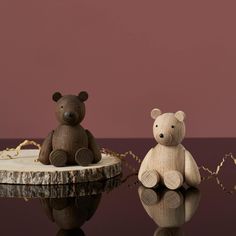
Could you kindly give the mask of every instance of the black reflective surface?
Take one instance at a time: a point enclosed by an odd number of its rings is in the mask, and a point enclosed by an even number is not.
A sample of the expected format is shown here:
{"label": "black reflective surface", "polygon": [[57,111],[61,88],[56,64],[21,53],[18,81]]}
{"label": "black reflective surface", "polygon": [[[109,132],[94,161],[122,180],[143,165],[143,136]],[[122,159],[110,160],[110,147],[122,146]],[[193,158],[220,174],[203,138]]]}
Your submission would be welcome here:
{"label": "black reflective surface", "polygon": [[[213,177],[202,182],[198,189],[187,188],[176,191],[171,191],[161,188],[149,191],[145,189],[137,183],[137,176],[132,175],[127,179],[126,177],[132,174],[132,168],[138,168],[138,164],[132,157],[127,156],[123,166],[123,175],[112,180],[90,184],[59,187],[43,187],[0,185],[0,222],[2,235],[104,235],[235,235],[236,203],[236,176],[235,165],[232,159],[228,159],[224,164],[217,179]],[[193,155],[199,165],[203,165],[214,171],[224,155],[231,152],[236,155],[236,139],[186,139],[183,144]],[[99,139],[100,147],[105,147],[120,153],[131,150],[137,155],[143,158],[147,151],[155,144],[154,140],[144,139]],[[23,140],[1,140],[0,148],[13,147]],[[207,173],[201,172],[205,177]]]}

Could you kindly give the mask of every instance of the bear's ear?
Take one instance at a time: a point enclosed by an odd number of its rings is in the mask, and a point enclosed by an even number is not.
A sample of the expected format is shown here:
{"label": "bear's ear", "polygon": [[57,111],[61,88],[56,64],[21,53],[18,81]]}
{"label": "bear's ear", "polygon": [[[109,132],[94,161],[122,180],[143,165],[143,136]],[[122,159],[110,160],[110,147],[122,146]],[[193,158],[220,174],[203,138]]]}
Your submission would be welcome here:
{"label": "bear's ear", "polygon": [[60,92],[55,92],[52,96],[53,101],[57,102],[62,96]]}
{"label": "bear's ear", "polygon": [[88,93],[85,91],[81,91],[78,96],[79,100],[82,102],[86,101],[88,98]]}
{"label": "bear's ear", "polygon": [[155,108],[154,109],[153,108],[151,112],[151,116],[154,120],[155,119],[162,114],[161,110],[156,108]]}
{"label": "bear's ear", "polygon": [[181,122],[183,122],[185,120],[186,116],[186,114],[182,111],[178,111],[175,113],[175,117]]}

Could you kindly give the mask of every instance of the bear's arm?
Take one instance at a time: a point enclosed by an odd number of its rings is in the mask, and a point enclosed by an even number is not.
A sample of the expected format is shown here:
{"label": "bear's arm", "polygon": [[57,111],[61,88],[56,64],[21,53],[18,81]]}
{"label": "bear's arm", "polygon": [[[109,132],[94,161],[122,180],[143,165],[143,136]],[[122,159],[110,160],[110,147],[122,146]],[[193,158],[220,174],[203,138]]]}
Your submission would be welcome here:
{"label": "bear's arm", "polygon": [[195,187],[200,184],[201,180],[201,178],[198,167],[194,159],[189,151],[185,150],[185,180],[188,185],[191,186]]}
{"label": "bear's arm", "polygon": [[49,157],[50,154],[52,150],[52,139],[54,131],[53,131],[51,132],[50,132],[43,142],[43,143],[40,150],[38,161],[39,161],[43,164],[48,165],[50,164]]}
{"label": "bear's arm", "polygon": [[101,154],[100,149],[98,145],[95,140],[95,139],[89,130],[85,130],[87,134],[88,140],[88,148],[92,151],[94,155],[94,159],[93,163],[96,163],[100,161],[101,159]]}
{"label": "bear's arm", "polygon": [[150,170],[149,165],[149,159],[151,158],[153,150],[153,149],[152,147],[146,155],[141,164],[138,175],[138,178],[141,182],[141,177],[144,172]]}

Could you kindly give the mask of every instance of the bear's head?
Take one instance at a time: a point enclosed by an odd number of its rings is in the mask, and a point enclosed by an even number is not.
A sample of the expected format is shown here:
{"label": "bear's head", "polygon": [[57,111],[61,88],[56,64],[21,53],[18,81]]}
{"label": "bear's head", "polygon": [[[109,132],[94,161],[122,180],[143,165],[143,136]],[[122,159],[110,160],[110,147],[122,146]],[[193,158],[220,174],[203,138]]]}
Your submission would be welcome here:
{"label": "bear's head", "polygon": [[151,117],[155,120],[153,126],[153,131],[154,137],[158,143],[159,143],[166,146],[175,146],[181,143],[184,138],[185,134],[185,123],[184,125],[185,114],[183,111],[179,111],[175,113],[163,113],[158,109],[156,108],[151,111]]}
{"label": "bear's head", "polygon": [[57,102],[56,103],[56,116],[60,124],[64,124],[73,126],[79,123],[84,119],[85,115],[85,106],[84,102],[88,99],[88,93],[84,91],[81,91],[78,96],[74,95],[68,95],[62,96],[60,92],[55,92],[52,97],[53,101]]}

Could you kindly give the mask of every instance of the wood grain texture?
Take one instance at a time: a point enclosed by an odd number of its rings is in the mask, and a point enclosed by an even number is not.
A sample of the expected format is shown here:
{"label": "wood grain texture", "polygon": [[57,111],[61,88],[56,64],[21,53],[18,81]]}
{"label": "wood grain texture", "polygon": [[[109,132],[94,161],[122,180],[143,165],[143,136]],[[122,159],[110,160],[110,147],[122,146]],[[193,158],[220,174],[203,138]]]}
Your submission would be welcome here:
{"label": "wood grain texture", "polygon": [[57,167],[50,165],[43,165],[42,163],[34,161],[37,159],[39,153],[38,150],[21,150],[20,154],[17,158],[11,159],[8,158],[0,160],[0,183],[17,184],[47,185],[52,184],[62,184],[75,183],[95,181],[106,179],[114,177],[121,173],[121,161],[117,158],[112,156],[104,155],[102,156],[102,160],[98,163],[87,166],[88,167],[76,166]]}
{"label": "wood grain texture", "polygon": [[191,186],[196,187],[200,184],[201,180],[201,178],[198,167],[195,161],[190,152],[186,150],[185,153],[185,180],[187,184]]}
{"label": "wood grain texture", "polygon": [[141,178],[144,172],[149,171],[154,169],[156,168],[150,167],[149,163],[149,159],[151,162],[151,158],[153,153],[153,148],[151,148],[146,155],[142,161],[142,162],[139,169],[138,176],[139,181],[143,182],[142,181],[142,178]]}
{"label": "wood grain texture", "polygon": [[[151,112],[151,117],[155,120],[153,124],[153,134],[155,139],[157,143],[155,147],[151,148],[145,157],[141,164],[138,175],[139,179],[145,187],[155,187],[159,184],[164,185],[170,189],[177,189],[183,185],[183,183],[187,183],[190,186],[196,187],[201,181],[200,174],[196,163],[190,153],[184,147],[181,143],[185,136],[185,125],[184,121],[186,117],[185,113],[182,111],[178,111],[175,113],[161,113],[160,109],[155,108]],[[157,179],[158,174],[159,176],[159,183],[153,186],[148,183],[154,183]],[[153,175],[154,171],[156,171],[157,175]],[[146,180],[146,176],[148,177],[148,181]]]}
{"label": "wood grain texture", "polygon": [[173,190],[178,188],[182,186],[183,182],[183,175],[179,172],[175,170],[171,170],[164,173],[164,183],[166,187]]}
{"label": "wood grain texture", "polygon": [[157,186],[160,180],[160,177],[157,171],[155,170],[149,170],[151,171],[146,171],[142,174],[141,179],[141,181],[145,187],[152,188]]}
{"label": "wood grain texture", "polygon": [[[142,162],[139,170],[138,177],[142,184],[146,187],[154,187],[158,185],[157,182],[155,186],[151,186],[147,183],[155,182],[157,178],[153,174],[155,170],[160,176],[159,183],[164,185],[170,189],[176,189],[182,186],[185,181],[189,186],[197,187],[200,184],[201,180],[200,172],[196,163],[189,151],[186,150],[181,144],[177,146],[166,146],[158,144],[153,148],[151,148],[147,154]],[[144,180],[143,176],[145,172],[145,176],[149,176],[148,182],[145,182],[145,178]],[[146,174],[150,171],[150,175]]]}
{"label": "wood grain texture", "polygon": [[[100,149],[96,142],[94,137],[90,131],[84,129],[80,124],[85,116],[85,106],[84,101],[88,100],[88,93],[85,91],[81,91],[78,96],[76,95],[68,95],[62,96],[60,92],[53,93],[52,99],[56,102],[56,117],[59,122],[59,124],[49,135],[44,141],[42,145],[42,150],[39,155],[39,161],[45,165],[51,164],[57,167],[61,167],[70,165],[74,165],[87,166],[92,163],[96,163],[101,160],[101,156]],[[83,148],[82,152],[79,151]],[[60,152],[63,151],[64,153]]]}
{"label": "wood grain texture", "polygon": [[[165,179],[165,174],[169,172],[174,170],[179,172],[182,175],[184,175],[185,157],[185,150],[183,146],[181,144],[177,146],[166,146],[159,144],[158,143],[155,147],[150,150],[144,159],[141,165],[139,172],[139,179],[145,187],[149,187],[150,186],[144,184],[146,183],[142,181],[142,177],[143,173],[147,171],[151,171],[155,170],[160,176],[160,182],[161,184],[165,184],[164,177]],[[172,189],[175,189],[182,186],[177,183],[180,182],[183,177],[179,177],[176,181],[174,179],[170,181],[170,179],[171,179],[169,174],[166,174],[167,178],[166,183],[170,183],[169,187]],[[172,183],[172,188],[171,186],[171,181]]]}
{"label": "wood grain texture", "polygon": [[76,164],[75,159],[75,154],[79,149],[83,147],[88,148],[88,138],[86,133],[82,126],[79,124],[75,126],[65,125],[60,125],[55,129],[52,140],[52,144],[53,150],[58,150],[56,149],[65,150],[68,154],[69,159],[68,161],[68,165],[75,164]]}

